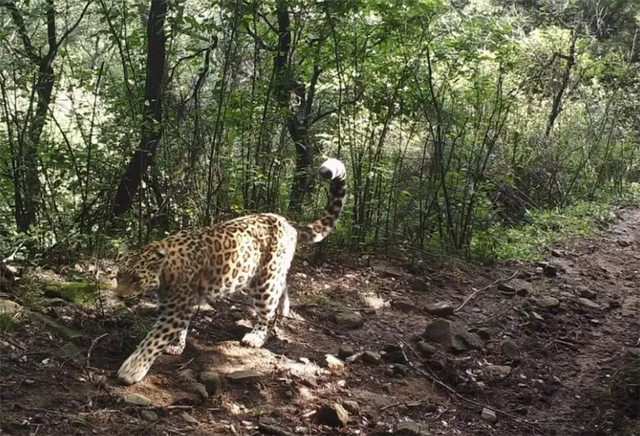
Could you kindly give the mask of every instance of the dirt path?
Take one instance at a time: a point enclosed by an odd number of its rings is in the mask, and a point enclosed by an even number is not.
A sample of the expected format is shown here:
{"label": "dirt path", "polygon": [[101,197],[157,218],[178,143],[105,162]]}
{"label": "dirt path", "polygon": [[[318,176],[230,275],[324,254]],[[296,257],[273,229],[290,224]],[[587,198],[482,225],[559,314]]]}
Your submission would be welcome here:
{"label": "dirt path", "polygon": [[[130,388],[117,385],[115,371],[139,341],[143,317],[120,317],[98,307],[82,310],[71,305],[45,308],[46,315],[84,334],[72,340],[32,317],[22,317],[2,330],[0,363],[1,435],[243,435],[266,434],[295,435],[327,434],[524,435],[638,435],[639,362],[632,357],[640,334],[640,295],[637,284],[640,267],[640,209],[627,207],[613,226],[594,238],[555,248],[547,263],[484,267],[463,264],[459,267],[430,265],[412,275],[403,265],[347,266],[344,258],[319,269],[297,263],[291,274],[292,300],[297,319],[281,320],[278,338],[271,339],[263,350],[251,350],[237,344],[245,328],[236,322],[250,318],[244,304],[232,301],[198,313],[190,332],[187,348],[182,356],[161,356],[146,379]],[[449,301],[455,309],[477,289],[484,288],[452,316],[449,307],[429,307],[432,303]],[[436,320],[434,337],[435,344],[424,340],[425,327]],[[337,420],[334,403],[338,403],[344,426],[321,425]],[[499,286],[487,286],[518,271],[518,278]],[[452,350],[446,342],[451,341],[461,350]],[[346,363],[326,355],[346,357]]]}

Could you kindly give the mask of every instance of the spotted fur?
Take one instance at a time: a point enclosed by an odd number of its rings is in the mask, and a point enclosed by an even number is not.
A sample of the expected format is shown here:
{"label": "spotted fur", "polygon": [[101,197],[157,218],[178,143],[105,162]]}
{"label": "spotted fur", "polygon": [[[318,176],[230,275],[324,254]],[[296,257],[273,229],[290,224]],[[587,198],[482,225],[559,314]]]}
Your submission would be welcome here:
{"label": "spotted fur", "polygon": [[160,241],[148,244],[139,250],[123,254],[119,262],[116,295],[124,301],[156,290],[158,298],[158,317],[155,325],[118,371],[118,378],[126,384],[133,384],[143,379],[157,357],[162,353],[180,355],[184,349],[190,320],[198,303],[211,302],[242,289],[252,296],[257,315],[255,326],[241,341],[247,346],[261,347],[274,327],[277,309],[285,315],[290,311],[286,279],[298,243],[313,243],[321,241],[331,232],[340,216],[346,197],[346,174],[344,164],[337,159],[329,159],[321,166],[320,175],[330,180],[330,202],[321,217],[307,226],[293,223],[279,215],[266,213],[241,217],[198,231],[181,231]]}

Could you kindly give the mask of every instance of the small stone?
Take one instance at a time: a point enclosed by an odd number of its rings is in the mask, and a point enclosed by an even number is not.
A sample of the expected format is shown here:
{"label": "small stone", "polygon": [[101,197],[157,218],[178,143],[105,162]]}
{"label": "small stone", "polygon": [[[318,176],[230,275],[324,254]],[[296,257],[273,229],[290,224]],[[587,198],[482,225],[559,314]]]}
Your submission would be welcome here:
{"label": "small stone", "polygon": [[151,405],[151,400],[145,396],[140,394],[134,393],[128,393],[124,399],[124,401],[127,405],[134,406],[147,406]]}
{"label": "small stone", "polygon": [[275,418],[267,416],[260,416],[258,420],[259,424],[265,425],[274,426],[278,425],[278,421]]}
{"label": "small stone", "polygon": [[350,413],[355,415],[359,415],[361,410],[360,407],[359,403],[353,400],[342,400],[342,405],[346,411],[347,410]]}
{"label": "small stone", "polygon": [[330,354],[325,354],[325,358],[322,362],[322,366],[329,369],[334,370],[340,370],[344,369],[344,362],[338,358]]}
{"label": "small stone", "polygon": [[427,429],[426,425],[412,421],[406,420],[408,421],[402,421],[397,423],[394,432],[391,434],[401,436],[419,436],[426,435]]}
{"label": "small stone", "polygon": [[401,300],[396,300],[392,301],[391,305],[394,309],[407,313],[418,311],[418,307],[411,301],[407,299],[399,299]]}
{"label": "small stone", "polygon": [[553,257],[563,257],[564,254],[559,250],[555,249],[551,249],[550,252]]}
{"label": "small stone", "polygon": [[333,403],[322,406],[319,410],[316,417],[317,423],[334,427],[343,427],[347,425],[349,418],[349,414],[342,405],[336,403]]}
{"label": "small stone", "polygon": [[191,380],[195,378],[195,371],[192,369],[189,368],[178,371],[177,375],[184,380]]}
{"label": "small stone", "polygon": [[225,376],[230,381],[236,383],[249,383],[258,381],[261,377],[261,374],[253,370],[242,370],[236,371],[230,373]]}
{"label": "small stone", "polygon": [[476,332],[475,333],[484,341],[486,341],[490,339],[491,337],[491,330],[488,328],[478,328]]}
{"label": "small stone", "polygon": [[381,355],[378,353],[371,351],[365,351],[362,355],[362,359],[364,363],[371,364],[379,364],[381,361]]}
{"label": "small stone", "polygon": [[464,351],[470,348],[476,348],[482,345],[482,341],[477,334],[468,332],[464,326],[457,324],[452,321],[440,318],[434,321],[427,326],[425,331],[424,336],[428,341],[438,343],[450,349],[458,351]]}
{"label": "small stone", "polygon": [[497,422],[497,418],[496,413],[492,410],[488,408],[484,407],[482,411],[481,416],[482,419],[490,423],[494,423]]}
{"label": "small stone", "polygon": [[200,382],[205,386],[206,390],[209,395],[214,395],[218,393],[222,390],[224,384],[224,380],[222,376],[218,372],[212,371],[204,371],[200,373],[199,378]]}
{"label": "small stone", "polygon": [[158,414],[155,412],[151,410],[143,410],[140,412],[140,416],[142,420],[150,422],[155,422],[159,420]]}
{"label": "small stone", "polygon": [[412,286],[412,290],[419,292],[426,292],[430,290],[430,286],[429,286],[428,282],[421,278],[416,277],[413,281]]}
{"label": "small stone", "polygon": [[578,303],[579,302],[581,306],[587,309],[601,309],[601,306],[597,303],[587,298],[581,298],[583,297],[579,298],[578,299]]}
{"label": "small stone", "polygon": [[532,318],[538,321],[544,321],[544,318],[536,312],[535,311],[531,311],[530,314]]}
{"label": "small stone", "polygon": [[182,412],[181,416],[187,423],[194,424],[199,424],[199,421],[195,418],[186,412]]}
{"label": "small stone", "polygon": [[612,309],[617,309],[623,306],[622,305],[619,300],[610,299],[608,303],[609,308]]}
{"label": "small stone", "polygon": [[554,265],[550,264],[547,264],[547,265],[543,267],[543,273],[548,277],[556,277],[558,273],[558,267]]}
{"label": "small stone", "polygon": [[1,299],[0,300],[0,314],[6,314],[10,315],[19,312],[23,310],[23,307],[19,304],[11,300]]}
{"label": "small stone", "polygon": [[489,365],[484,367],[482,371],[482,375],[484,379],[488,381],[497,380],[502,380],[507,378],[511,373],[512,369],[510,366],[500,365]]}
{"label": "small stone", "polygon": [[209,393],[207,387],[202,383],[197,382],[193,382],[191,385],[192,389],[197,393],[200,400],[205,401],[209,398]]}
{"label": "small stone", "polygon": [[105,385],[107,380],[106,376],[102,375],[97,375],[93,380],[93,385],[97,387],[101,387]]}
{"label": "small stone", "polygon": [[334,320],[337,324],[345,327],[351,329],[356,329],[361,328],[364,324],[364,319],[362,315],[357,312],[353,311],[348,311],[339,311],[334,313]]}
{"label": "small stone", "polygon": [[598,294],[594,291],[585,286],[580,286],[576,289],[581,297],[589,299],[596,299],[597,295]]}
{"label": "small stone", "polygon": [[344,360],[351,356],[355,353],[355,351],[353,347],[349,345],[343,345],[339,348],[338,352],[338,356],[339,358]]}
{"label": "small stone", "polygon": [[623,239],[619,239],[617,242],[620,247],[629,247],[631,244],[631,242],[627,240]]}
{"label": "small stone", "polygon": [[61,298],[46,298],[42,300],[42,306],[49,307],[58,307],[65,306],[69,304],[69,302]]}
{"label": "small stone", "polygon": [[625,354],[629,357],[636,359],[640,358],[640,348],[636,347],[630,347],[626,349],[626,353]]}
{"label": "small stone", "polygon": [[498,284],[498,290],[503,293],[510,294],[516,294],[521,296],[525,296],[531,293],[533,289],[532,284],[524,280],[516,278],[504,283]]}
{"label": "small stone", "polygon": [[560,302],[557,298],[549,296],[542,296],[544,297],[537,298],[535,301],[537,305],[543,308],[549,309],[553,308],[557,308],[560,304]]}
{"label": "small stone", "polygon": [[506,356],[511,359],[515,359],[517,356],[519,352],[517,344],[510,338],[506,338],[501,345],[501,347],[502,353]]}
{"label": "small stone", "polygon": [[429,357],[433,355],[436,351],[436,349],[433,345],[428,343],[424,341],[419,341],[421,342],[418,342],[416,347],[418,352],[424,357]]}
{"label": "small stone", "polygon": [[392,370],[394,375],[402,376],[406,376],[409,372],[409,368],[405,365],[401,364],[393,364],[391,367]]}
{"label": "small stone", "polygon": [[429,304],[425,307],[425,311],[430,314],[436,316],[445,317],[453,315],[454,311],[453,304],[449,301],[443,301]]}

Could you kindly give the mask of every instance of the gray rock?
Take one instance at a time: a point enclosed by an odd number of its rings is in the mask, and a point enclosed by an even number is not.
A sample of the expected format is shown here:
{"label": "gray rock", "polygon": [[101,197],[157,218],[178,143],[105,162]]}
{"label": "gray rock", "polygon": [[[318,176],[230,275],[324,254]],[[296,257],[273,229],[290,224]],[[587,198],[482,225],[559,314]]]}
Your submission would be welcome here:
{"label": "gray rock", "polygon": [[380,354],[372,351],[365,351],[362,355],[362,359],[364,363],[371,364],[378,364],[381,362],[382,358]]}
{"label": "gray rock", "polygon": [[206,401],[209,397],[209,393],[207,387],[202,383],[196,382],[192,382],[191,385],[191,389],[195,392],[196,392],[201,401]]}
{"label": "gray rock", "polygon": [[576,289],[581,297],[589,299],[596,299],[597,295],[598,294],[594,291],[585,286],[580,286]]}
{"label": "gray rock", "polygon": [[419,292],[426,292],[430,290],[430,286],[429,286],[428,282],[421,278],[416,277],[413,281],[412,286],[412,290]]}
{"label": "gray rock", "polygon": [[185,422],[192,424],[199,424],[199,421],[188,413],[183,411],[181,415]]}
{"label": "gray rock", "polygon": [[500,365],[489,365],[484,367],[482,371],[482,378],[487,381],[503,380],[507,378],[511,373],[512,369],[510,366]]}
{"label": "gray rock", "polygon": [[580,297],[582,298],[578,298],[578,301],[581,306],[587,309],[601,309],[601,306],[597,303],[587,298],[586,298]]}
{"label": "gray rock", "polygon": [[533,291],[533,287],[531,283],[521,279],[515,278],[507,282],[498,285],[498,290],[504,293],[509,294],[516,294],[521,296],[525,296],[529,294]]}
{"label": "gray rock", "polygon": [[336,324],[346,327],[350,329],[356,329],[361,328],[364,324],[364,320],[363,316],[359,313],[354,311],[346,310],[342,310],[334,313],[333,317]]}
{"label": "gray rock", "polygon": [[338,358],[330,354],[326,354],[324,359],[322,362],[322,366],[329,369],[334,370],[342,370],[344,367],[344,362]]}
{"label": "gray rock", "polygon": [[23,307],[19,304],[13,301],[4,299],[0,299],[0,314],[6,314],[10,315],[19,312],[23,311]]}
{"label": "gray rock", "polygon": [[543,267],[543,273],[548,277],[556,277],[558,273],[559,268],[556,266],[552,264],[547,264],[547,265]]}
{"label": "gray rock", "polygon": [[69,302],[61,298],[44,298],[41,302],[42,306],[49,307],[58,307],[65,306],[69,304]]}
{"label": "gray rock", "polygon": [[506,338],[502,343],[501,346],[501,350],[504,355],[511,359],[512,359],[516,358],[519,353],[519,350],[517,345],[514,340],[510,338]]}
{"label": "gray rock", "polygon": [[151,410],[141,410],[140,415],[141,419],[150,422],[155,422],[159,420],[158,414],[155,412]]}
{"label": "gray rock", "polygon": [[392,371],[394,375],[402,376],[406,376],[409,372],[409,367],[405,365],[396,363],[391,366]]}
{"label": "gray rock", "polygon": [[560,305],[560,301],[557,298],[549,296],[544,296],[534,300],[537,305],[543,308],[547,309],[556,308]]}
{"label": "gray rock", "polygon": [[427,326],[424,335],[425,339],[431,342],[439,343],[447,348],[459,351],[464,351],[470,348],[476,348],[482,345],[482,341],[478,335],[467,331],[465,327],[447,319],[438,319]]}
{"label": "gray rock", "polygon": [[342,405],[335,403],[331,403],[321,407],[317,413],[316,419],[318,424],[327,425],[333,427],[343,427],[347,425],[349,418],[349,414]]}
{"label": "gray rock", "polygon": [[261,378],[261,374],[253,370],[242,370],[236,371],[230,373],[225,376],[230,382],[237,383],[252,383],[257,381]]}
{"label": "gray rock", "polygon": [[454,314],[454,309],[453,304],[449,301],[443,301],[429,304],[425,307],[425,311],[430,314],[435,316],[446,317],[450,316]]}
{"label": "gray rock", "polygon": [[342,405],[346,411],[347,410],[350,413],[355,415],[359,415],[361,409],[359,403],[355,401],[351,400],[342,400]]}
{"label": "gray rock", "polygon": [[339,348],[338,352],[338,356],[339,358],[344,360],[351,356],[355,354],[355,351],[353,347],[349,345],[343,345]]}
{"label": "gray rock", "polygon": [[424,357],[429,357],[433,355],[436,351],[436,349],[433,345],[428,343],[424,341],[421,341],[417,343],[416,347],[418,352]]}
{"label": "gray rock", "polygon": [[419,308],[411,301],[407,299],[398,299],[400,300],[396,300],[392,301],[391,306],[395,309],[406,313],[415,312],[419,310]]}
{"label": "gray rock", "polygon": [[625,354],[629,357],[636,359],[640,358],[640,348],[636,347],[630,347],[626,349],[626,353]]}
{"label": "gray rock", "polygon": [[427,435],[427,429],[426,425],[412,421],[406,420],[408,421],[402,421],[397,423],[395,429],[392,434],[400,436],[420,436]]}
{"label": "gray rock", "polygon": [[125,396],[124,400],[125,404],[132,406],[148,406],[152,403],[150,399],[145,396],[141,394],[134,393],[130,393]]}
{"label": "gray rock", "polygon": [[206,390],[209,395],[213,395],[219,393],[222,389],[224,385],[224,379],[218,372],[212,371],[204,371],[200,373],[199,378],[200,382],[205,386]]}
{"label": "gray rock", "polygon": [[476,332],[475,333],[484,341],[486,341],[490,339],[492,335],[491,332],[492,331],[488,328],[478,328]]}
{"label": "gray rock", "polygon": [[490,423],[494,423],[497,422],[497,418],[496,413],[492,410],[488,408],[484,407],[482,411],[481,416],[482,419]]}

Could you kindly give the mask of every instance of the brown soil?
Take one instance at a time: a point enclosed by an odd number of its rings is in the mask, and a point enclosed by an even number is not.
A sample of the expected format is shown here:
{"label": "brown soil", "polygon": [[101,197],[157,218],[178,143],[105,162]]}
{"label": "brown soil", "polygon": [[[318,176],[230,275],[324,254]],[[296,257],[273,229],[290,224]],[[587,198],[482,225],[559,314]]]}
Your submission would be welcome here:
{"label": "brown soil", "polygon": [[[143,381],[130,387],[119,386],[114,373],[141,339],[140,321],[153,316],[145,313],[129,318],[116,317],[99,305],[91,310],[73,306],[48,308],[44,311],[58,322],[83,332],[85,337],[74,340],[83,353],[76,356],[60,355],[60,347],[67,341],[55,331],[27,317],[20,317],[0,338],[1,435],[181,435],[330,434],[357,435],[393,433],[398,423],[407,420],[424,424],[424,435],[640,435],[638,419],[638,360],[629,362],[626,349],[637,345],[640,328],[640,295],[637,284],[640,267],[640,209],[627,207],[613,226],[594,238],[559,247],[547,260],[558,267],[558,276],[549,277],[535,264],[481,266],[457,262],[458,266],[429,264],[421,271],[388,261],[374,266],[348,265],[346,254],[337,262],[314,268],[299,261],[289,274],[294,316],[280,321],[277,334],[260,350],[239,346],[243,331],[235,321],[252,318],[240,295],[212,309],[202,308],[193,321],[183,356],[161,356]],[[456,308],[476,289],[482,289],[450,318],[471,328],[489,328],[490,337],[480,348],[454,353],[436,344],[436,353],[423,359],[415,345],[434,318],[421,309],[427,304],[448,299]],[[342,345],[350,345],[357,351],[380,351],[400,348],[393,360],[404,361],[408,374],[394,375],[388,358],[375,365],[358,360],[336,369],[323,368],[326,353],[336,355]],[[261,373],[258,382],[239,384],[227,382],[207,399],[201,399],[193,383],[201,371],[215,371],[222,374],[248,368]],[[334,428],[316,423],[317,412],[323,404],[357,401],[361,411],[351,414],[347,427]],[[533,285],[528,295],[508,295],[489,285],[517,272]],[[336,304],[359,311],[366,319],[363,327],[355,329],[340,327],[331,320]],[[509,365],[513,372],[503,381],[485,380],[478,374],[488,365]],[[151,407],[128,406],[122,399],[132,392],[151,398]],[[396,299],[409,299],[418,310],[403,313],[389,304]],[[558,298],[559,306],[544,310],[535,301],[544,295]],[[596,293],[590,297],[601,308],[588,308],[577,298],[588,289]],[[483,406],[497,412],[496,424],[480,419]],[[516,354],[505,355],[502,344],[509,337],[517,344]],[[141,418],[143,410],[155,411],[160,419],[152,423]],[[413,290],[416,277],[425,281],[425,289]]]}

